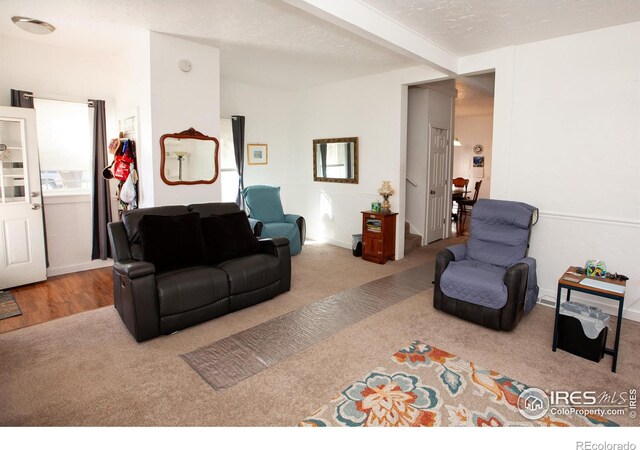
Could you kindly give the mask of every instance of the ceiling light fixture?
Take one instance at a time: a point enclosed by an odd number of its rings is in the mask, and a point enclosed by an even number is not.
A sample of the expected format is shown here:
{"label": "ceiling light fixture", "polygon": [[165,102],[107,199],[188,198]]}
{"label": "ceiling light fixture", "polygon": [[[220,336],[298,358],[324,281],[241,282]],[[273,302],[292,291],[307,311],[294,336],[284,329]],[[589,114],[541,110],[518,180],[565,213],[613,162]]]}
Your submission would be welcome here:
{"label": "ceiling light fixture", "polygon": [[31,18],[19,16],[13,16],[12,19],[13,23],[20,28],[25,31],[35,34],[43,35],[51,33],[56,30],[54,26],[46,22]]}

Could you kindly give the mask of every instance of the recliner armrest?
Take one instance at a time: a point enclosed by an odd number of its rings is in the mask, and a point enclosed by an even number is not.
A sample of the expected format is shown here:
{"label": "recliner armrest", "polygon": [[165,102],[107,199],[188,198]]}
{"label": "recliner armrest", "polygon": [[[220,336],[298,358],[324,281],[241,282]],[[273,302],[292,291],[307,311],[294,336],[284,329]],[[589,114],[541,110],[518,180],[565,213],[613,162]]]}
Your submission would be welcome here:
{"label": "recliner armrest", "polygon": [[294,223],[299,227],[301,245],[304,245],[306,238],[306,222],[303,216],[293,214],[285,214],[285,219],[283,220],[287,223]]}
{"label": "recliner armrest", "polygon": [[453,246],[447,247],[447,251],[448,250],[454,255],[454,259],[455,261],[459,261],[465,259],[466,259],[467,249],[467,245],[465,244],[458,244]]}
{"label": "recliner armrest", "polygon": [[114,270],[121,275],[125,276],[130,279],[134,279],[149,275],[155,274],[155,268],[154,264],[145,261],[141,261],[131,259],[123,261],[115,262],[113,266]]}
{"label": "recliner armrest", "polygon": [[255,236],[258,237],[262,235],[263,226],[264,226],[263,222],[259,220],[249,217],[248,219],[252,230],[253,230]]}
{"label": "recliner armrest", "polygon": [[504,284],[507,288],[507,302],[501,310],[500,315],[500,329],[507,331],[513,330],[524,313],[525,295],[529,270],[529,266],[523,262],[519,262],[509,267],[505,272],[503,279]]}

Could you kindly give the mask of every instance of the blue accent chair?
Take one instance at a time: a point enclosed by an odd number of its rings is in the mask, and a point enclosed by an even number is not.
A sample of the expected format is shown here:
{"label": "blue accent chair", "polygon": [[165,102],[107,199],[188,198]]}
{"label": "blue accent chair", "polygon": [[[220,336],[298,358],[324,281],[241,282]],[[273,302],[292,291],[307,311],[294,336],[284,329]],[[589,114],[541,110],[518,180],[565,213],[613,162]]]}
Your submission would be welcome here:
{"label": "blue accent chair", "polygon": [[436,258],[434,301],[434,308],[493,329],[509,331],[514,329],[524,314],[532,310],[536,303],[538,294],[535,259],[527,256],[531,227],[537,220],[537,208],[521,202],[480,199],[473,206],[470,240],[465,244],[452,246],[441,251]]}
{"label": "blue accent chair", "polygon": [[301,252],[305,240],[306,228],[305,220],[302,216],[293,214],[285,214],[283,210],[280,195],[280,187],[261,185],[247,186],[242,192],[245,203],[248,209],[249,220],[256,236],[273,238],[278,237],[285,237],[289,239],[290,243],[290,251],[291,255],[295,255]]}

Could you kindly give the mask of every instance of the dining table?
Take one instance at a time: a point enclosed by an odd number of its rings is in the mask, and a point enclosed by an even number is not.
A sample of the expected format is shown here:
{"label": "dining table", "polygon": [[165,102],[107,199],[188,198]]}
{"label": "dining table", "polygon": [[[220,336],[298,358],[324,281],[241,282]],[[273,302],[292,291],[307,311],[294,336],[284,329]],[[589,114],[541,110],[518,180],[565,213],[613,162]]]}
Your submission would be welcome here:
{"label": "dining table", "polygon": [[452,200],[460,199],[464,198],[465,194],[465,192],[464,188],[460,188],[454,187],[452,189]]}

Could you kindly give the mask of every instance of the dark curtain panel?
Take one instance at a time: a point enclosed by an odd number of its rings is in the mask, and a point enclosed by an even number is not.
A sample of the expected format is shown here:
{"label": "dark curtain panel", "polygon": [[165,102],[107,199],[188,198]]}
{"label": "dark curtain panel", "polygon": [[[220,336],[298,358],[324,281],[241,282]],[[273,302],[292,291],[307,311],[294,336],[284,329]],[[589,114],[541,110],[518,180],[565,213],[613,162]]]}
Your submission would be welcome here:
{"label": "dark curtain panel", "polygon": [[[34,108],[33,92],[11,89],[11,106],[16,107],[30,108]],[[46,226],[44,198],[41,198],[43,223],[43,228],[45,249],[45,253],[46,267],[49,267]],[[25,94],[32,96],[30,97],[25,97]]]}
{"label": "dark curtain panel", "polygon": [[346,170],[346,178],[349,179],[353,178],[353,167],[352,154],[351,149],[354,144],[350,143],[344,143],[343,146],[344,146]]}
{"label": "dark curtain panel", "polygon": [[238,190],[236,201],[240,208],[244,210],[244,200],[242,195],[242,191],[244,188],[243,174],[244,166],[244,150],[245,116],[232,116],[232,127],[234,147],[236,165],[239,177]]}
{"label": "dark curtain panel", "polygon": [[321,167],[321,176],[326,178],[327,176],[327,144],[318,144],[320,145]]}
{"label": "dark curtain panel", "polygon": [[32,97],[25,98],[24,95],[25,94],[32,96],[33,92],[17,90],[11,89],[11,106],[17,107],[32,108],[34,107],[34,102]]}
{"label": "dark curtain panel", "polygon": [[93,229],[92,260],[97,259],[106,260],[111,254],[107,231],[107,225],[111,220],[111,201],[109,191],[109,182],[102,177],[102,171],[107,165],[107,148],[106,129],[105,102],[102,100],[89,100],[93,105],[94,110],[93,137],[93,145],[94,163],[92,176],[93,178],[93,195],[92,199],[93,211]]}

